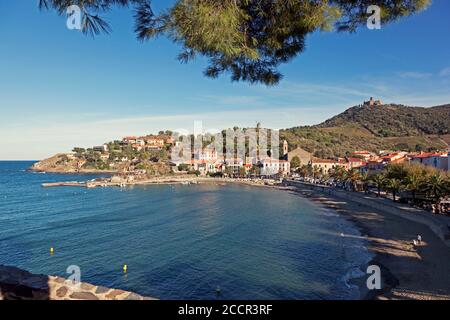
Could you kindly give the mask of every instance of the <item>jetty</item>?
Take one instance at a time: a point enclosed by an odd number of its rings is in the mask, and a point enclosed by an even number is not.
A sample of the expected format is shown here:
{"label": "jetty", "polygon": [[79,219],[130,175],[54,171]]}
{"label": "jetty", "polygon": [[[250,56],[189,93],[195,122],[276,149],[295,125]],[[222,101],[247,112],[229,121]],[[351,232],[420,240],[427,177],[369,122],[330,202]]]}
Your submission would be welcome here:
{"label": "jetty", "polygon": [[86,187],[87,185],[87,183],[85,182],[81,182],[71,181],[69,182],[60,182],[48,183],[44,183],[43,182],[42,187],[46,188],[57,187]]}

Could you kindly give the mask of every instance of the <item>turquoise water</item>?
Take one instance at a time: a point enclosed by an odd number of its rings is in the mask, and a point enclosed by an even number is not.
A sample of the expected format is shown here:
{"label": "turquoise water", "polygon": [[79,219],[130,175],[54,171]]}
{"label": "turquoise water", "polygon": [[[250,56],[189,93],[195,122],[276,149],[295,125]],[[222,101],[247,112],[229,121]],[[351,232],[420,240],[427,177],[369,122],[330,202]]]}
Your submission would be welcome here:
{"label": "turquoise water", "polygon": [[[186,186],[139,186],[128,188],[109,188],[89,189],[68,187],[48,189],[39,187],[44,182],[86,180],[95,176],[44,174],[25,172],[32,162],[0,162],[0,264],[13,265],[38,273],[68,276],[65,272],[69,265],[78,265],[81,269],[83,281],[110,287],[120,288],[163,299],[356,299],[358,291],[346,283],[348,276],[369,260],[362,241],[339,237],[341,233],[358,234],[351,224],[340,217],[294,194],[284,191],[233,185],[222,186],[208,185]],[[123,264],[128,264],[129,272],[125,276],[122,271]],[[50,256],[49,247],[55,247],[55,254]],[[216,295],[216,287],[221,287],[221,296]]]}

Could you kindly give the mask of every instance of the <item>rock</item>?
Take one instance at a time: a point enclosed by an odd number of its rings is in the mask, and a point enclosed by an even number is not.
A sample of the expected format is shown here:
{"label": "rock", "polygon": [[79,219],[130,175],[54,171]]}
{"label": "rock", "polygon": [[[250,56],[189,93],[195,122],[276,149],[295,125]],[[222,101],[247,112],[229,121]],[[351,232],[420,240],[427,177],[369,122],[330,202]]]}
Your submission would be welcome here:
{"label": "rock", "polygon": [[142,297],[139,295],[135,293],[131,293],[123,300],[142,300]]}
{"label": "rock", "polygon": [[38,290],[32,292],[33,294],[33,300],[47,300],[51,299],[49,297],[48,291]]}
{"label": "rock", "polygon": [[57,276],[54,280],[55,282],[59,283],[63,283],[67,280],[66,279],[58,277]]}
{"label": "rock", "polygon": [[24,279],[22,282],[23,285],[34,288],[35,289],[48,290],[48,278],[44,276],[34,276]]}
{"label": "rock", "polygon": [[112,289],[101,286],[98,286],[95,292],[97,294],[103,294],[108,292]]}
{"label": "rock", "polygon": [[116,297],[120,295],[125,293],[126,292],[122,290],[118,290],[116,289],[114,290],[113,290],[109,293],[106,295],[107,300],[108,299],[116,299]]}
{"label": "rock", "polygon": [[87,283],[81,283],[81,288],[84,290],[88,290],[88,291],[93,289],[96,287],[92,285]]}
{"label": "rock", "polygon": [[80,300],[99,300],[99,298],[97,296],[90,292],[75,292],[70,295],[70,298]]}
{"label": "rock", "polygon": [[133,293],[122,290],[108,288],[101,286],[97,286],[86,283],[82,283],[72,286],[72,281],[56,276],[36,275],[20,269],[12,267],[0,266],[0,300],[64,300],[98,300],[102,299],[115,300],[135,300],[152,299]]}
{"label": "rock", "polygon": [[63,286],[64,287],[60,287],[56,292],[56,296],[60,298],[62,298],[66,295],[68,291],[67,287]]}

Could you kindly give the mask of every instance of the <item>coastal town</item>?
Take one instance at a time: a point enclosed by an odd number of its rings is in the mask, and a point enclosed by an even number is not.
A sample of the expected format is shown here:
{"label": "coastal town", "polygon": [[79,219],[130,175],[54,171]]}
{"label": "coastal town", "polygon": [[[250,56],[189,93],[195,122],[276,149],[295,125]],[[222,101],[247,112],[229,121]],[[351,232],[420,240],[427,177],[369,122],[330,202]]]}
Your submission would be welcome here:
{"label": "coastal town", "polygon": [[[197,183],[219,179],[251,183],[257,185],[273,185],[291,179],[343,188],[352,191],[368,192],[371,190],[379,196],[384,195],[396,201],[404,201],[434,212],[449,213],[449,172],[450,163],[449,150],[413,151],[415,152],[382,150],[377,152],[364,150],[351,151],[344,157],[322,159],[300,147],[293,148],[285,139],[281,141],[279,147],[279,157],[270,156],[277,153],[272,149],[260,149],[253,158],[247,151],[244,157],[232,156],[228,158],[226,153],[207,145],[203,147],[188,149],[189,156],[182,159],[172,159],[174,149],[179,150],[182,143],[180,138],[169,131],[161,131],[158,135],[131,136],[90,148],[74,148],[73,152],[60,154],[32,165],[31,171],[73,173],[108,173],[113,176],[106,178],[99,178],[85,182],[44,183],[44,187],[63,186],[85,186],[90,188],[105,186],[123,186],[137,184]],[[366,103],[378,104],[372,100]]]}

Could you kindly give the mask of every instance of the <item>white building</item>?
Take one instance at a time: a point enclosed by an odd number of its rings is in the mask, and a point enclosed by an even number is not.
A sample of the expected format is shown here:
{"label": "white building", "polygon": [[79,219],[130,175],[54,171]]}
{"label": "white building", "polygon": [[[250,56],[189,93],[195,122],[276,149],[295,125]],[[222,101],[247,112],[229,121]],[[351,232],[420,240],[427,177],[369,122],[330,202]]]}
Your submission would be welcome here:
{"label": "white building", "polygon": [[94,146],[93,149],[94,151],[99,152],[108,152],[108,145],[106,144],[104,144],[100,146]]}
{"label": "white building", "polygon": [[244,162],[242,159],[238,158],[233,158],[231,159],[227,159],[225,162],[226,169],[231,168],[232,172],[236,175],[240,174],[240,171],[243,166],[244,168]]}
{"label": "white building", "polygon": [[419,163],[426,166],[430,166],[439,169],[448,171],[449,167],[449,158],[448,153],[424,153],[419,155],[415,156],[411,159],[411,162],[415,163]]}
{"label": "white building", "polygon": [[206,149],[198,150],[194,153],[194,158],[195,160],[204,161],[209,161],[214,162],[218,160],[218,154],[216,150],[217,149],[212,149],[204,148]]}
{"label": "white building", "polygon": [[283,160],[279,160],[270,158],[267,158],[260,161],[261,169],[261,175],[265,176],[281,174],[282,175],[286,175],[290,173],[290,163],[287,161]]}

